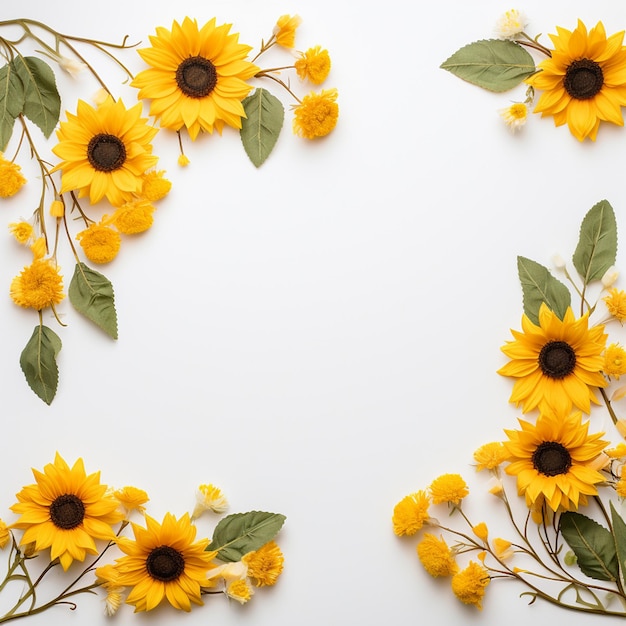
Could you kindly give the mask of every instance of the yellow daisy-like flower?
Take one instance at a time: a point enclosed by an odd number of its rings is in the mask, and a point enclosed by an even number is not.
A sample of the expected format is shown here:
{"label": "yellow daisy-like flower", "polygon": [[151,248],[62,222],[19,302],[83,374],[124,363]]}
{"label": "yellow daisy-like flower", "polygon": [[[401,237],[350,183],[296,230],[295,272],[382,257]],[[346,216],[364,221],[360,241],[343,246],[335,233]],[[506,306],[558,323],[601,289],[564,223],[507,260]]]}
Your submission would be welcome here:
{"label": "yellow daisy-like flower", "polygon": [[430,505],[430,497],[425,491],[420,490],[403,498],[394,508],[392,520],[395,535],[399,536],[415,534],[424,524],[429,518],[428,510]]}
{"label": "yellow daisy-like flower", "polygon": [[472,605],[481,610],[482,610],[482,600],[485,594],[485,589],[491,581],[487,570],[474,561],[470,561],[469,565],[463,570],[454,575],[451,582],[452,589],[456,597],[465,604]]}
{"label": "yellow daisy-like flower", "polygon": [[10,223],[9,228],[11,233],[17,242],[23,245],[25,245],[33,238],[34,234],[34,230],[32,225],[28,222],[24,221],[19,221],[21,222]]}
{"label": "yellow daisy-like flower", "polygon": [[20,274],[13,279],[10,288],[10,296],[17,305],[27,308],[32,308],[39,311],[47,307],[53,307],[64,299],[62,277],[59,272],[59,268],[52,261],[36,258],[31,265],[24,268]]}
{"label": "yellow daisy-like flower", "polygon": [[328,135],[336,126],[339,114],[339,108],[337,102],[338,93],[337,89],[330,89],[317,93],[313,92],[305,96],[300,103],[294,107],[293,131],[296,134],[307,139],[315,139]]}
{"label": "yellow daisy-like flower", "polygon": [[528,106],[524,103],[515,103],[500,110],[500,114],[506,125],[514,132],[524,126],[528,118]]}
{"label": "yellow daisy-like flower", "polygon": [[0,549],[4,549],[11,539],[11,534],[8,526],[4,521],[0,519]]}
{"label": "yellow daisy-like flower", "polygon": [[287,14],[279,17],[273,31],[276,43],[282,47],[293,48],[295,44],[296,31],[303,20],[297,15],[291,16]]}
{"label": "yellow daisy-like flower", "polygon": [[314,84],[318,85],[324,82],[328,76],[331,68],[331,60],[328,51],[318,46],[316,46],[301,54],[294,64],[298,77],[303,80],[307,79]]}
{"label": "yellow daisy-like flower", "polygon": [[153,224],[154,220],[153,216],[155,209],[149,200],[143,199],[133,199],[117,208],[110,220],[120,233],[129,235],[142,233],[149,229]]}
{"label": "yellow daisy-like flower", "polygon": [[142,514],[145,510],[144,505],[150,500],[147,494],[144,490],[131,486],[126,486],[113,492],[113,495],[119,502],[126,511],[127,514],[135,510]]}
{"label": "yellow daisy-like flower", "polygon": [[231,24],[216,25],[215,17],[199,29],[197,21],[186,17],[181,24],[174,20],[171,32],[162,27],[157,28],[155,36],[150,36],[151,48],[145,48],[138,51],[143,60],[152,67],[139,73],[131,84],[139,89],[139,98],[151,100],[149,113],[159,119],[162,127],[178,131],[186,127],[192,140],[196,139],[200,131],[212,132],[215,128],[220,134],[225,124],[240,130],[241,118],[246,116],[241,102],[253,88],[246,82],[260,70],[257,66],[245,60],[252,47],[238,43],[239,34],[229,34]]}
{"label": "yellow daisy-like flower", "polygon": [[604,362],[603,371],[606,375],[616,379],[619,379],[622,375],[626,374],[626,350],[620,345],[616,343],[613,343],[608,346],[604,355]]}
{"label": "yellow daisy-like flower", "polygon": [[431,484],[429,488],[433,503],[437,504],[446,502],[458,505],[462,499],[470,493],[467,485],[463,478],[458,474],[444,474],[435,479]]}
{"label": "yellow daisy-like flower", "polygon": [[225,591],[227,596],[237,601],[241,604],[247,603],[251,598],[254,593],[254,589],[248,584],[247,580],[243,579],[239,579],[228,584]]}
{"label": "yellow daisy-like flower", "polygon": [[623,45],[624,30],[607,38],[602,21],[588,31],[583,22],[578,20],[577,28],[571,31],[557,26],[557,35],[549,35],[555,47],[549,58],[538,64],[540,70],[525,81],[542,92],[534,111],[545,116],[553,116],[556,127],[567,123],[571,133],[581,142],[588,137],[594,141],[601,121],[607,121],[620,126],[624,125],[621,107],[626,105],[626,49]]}
{"label": "yellow daisy-like flower", "polygon": [[11,197],[17,193],[27,181],[21,172],[21,167],[17,164],[5,159],[2,153],[0,153],[0,198],[6,198]]}
{"label": "yellow daisy-like flower", "polygon": [[621,322],[626,321],[626,292],[615,288],[610,289],[608,295],[603,300],[606,304],[609,314]]}
{"label": "yellow daisy-like flower", "polygon": [[143,177],[143,182],[141,195],[151,202],[155,202],[165,197],[170,192],[172,184],[169,180],[164,177],[165,171],[154,171],[156,170],[145,173]]}
{"label": "yellow daisy-like flower", "polygon": [[119,232],[102,223],[92,223],[88,228],[78,233],[76,237],[79,241],[87,258],[93,262],[99,264],[103,264],[111,262],[117,255],[121,246],[121,237]]}
{"label": "yellow daisy-like flower", "polygon": [[438,538],[434,535],[430,533],[425,533],[423,538],[417,546],[416,550],[419,559],[427,573],[433,577],[442,577],[454,575],[458,571],[458,567],[451,550],[445,541],[442,537]]}
{"label": "yellow daisy-like flower", "polygon": [[210,540],[205,539],[195,542],[196,528],[192,525],[188,513],[177,520],[171,513],[166,513],[162,525],[149,516],[145,516],[147,528],[131,523],[135,539],[123,538],[118,539],[118,546],[127,555],[116,560],[116,565],[119,575],[117,582],[122,586],[132,588],[125,602],[135,606],[135,611],[148,611],[157,607],[163,600],[167,600],[174,608],[190,612],[192,602],[197,605],[202,605],[201,588],[212,586],[206,577],[208,571],[214,567],[212,560],[217,553],[205,551]]}
{"label": "yellow daisy-like flower", "polygon": [[51,171],[62,170],[62,182],[61,193],[77,190],[79,197],[89,196],[91,204],[106,198],[113,206],[118,206],[141,192],[144,173],[156,165],[158,158],[152,154],[151,141],[158,131],[142,117],[142,103],[127,110],[122,101],[109,98],[96,109],[79,99],[76,116],[67,112],[67,122],[61,122],[57,135],[59,142],[52,150],[63,161]]}
{"label": "yellow daisy-like flower", "polygon": [[32,469],[36,483],[25,487],[16,495],[18,502],[9,508],[21,517],[12,526],[25,530],[19,544],[35,543],[34,550],[41,551],[50,548],[50,560],[58,558],[65,571],[74,560],[83,561],[87,554],[98,554],[94,540],[112,541],[115,536],[111,526],[121,520],[123,516],[117,509],[118,501],[107,495],[107,486],[100,484],[100,472],[86,475],[83,460],[79,458],[71,468],[57,452],[54,462],[46,465],[42,472]]}
{"label": "yellow daisy-like flower", "polygon": [[490,470],[494,470],[503,462],[508,458],[508,452],[501,442],[490,442],[479,447],[474,453],[473,457],[477,464],[476,467],[476,471],[481,471],[485,469]]}
{"label": "yellow daisy-like flower", "polygon": [[603,387],[608,384],[602,374],[604,363],[603,354],[607,339],[603,324],[588,328],[588,314],[576,320],[573,311],[569,307],[562,320],[543,303],[539,312],[539,326],[535,325],[525,314],[522,319],[522,332],[511,331],[515,339],[506,343],[501,350],[512,360],[497,371],[500,375],[517,378],[509,401],[523,407],[523,413],[537,408],[541,411],[547,406],[561,413],[569,413],[574,405],[589,414],[591,402],[599,403],[592,390],[596,387]]}
{"label": "yellow daisy-like flower", "polygon": [[243,563],[247,565],[247,575],[255,581],[256,586],[271,586],[275,584],[283,570],[284,560],[283,554],[279,547],[275,541],[270,541],[259,549],[244,555],[241,559]]}
{"label": "yellow daisy-like flower", "polygon": [[577,509],[581,505],[586,505],[588,495],[598,495],[596,485],[604,481],[604,477],[597,470],[595,461],[609,443],[601,439],[604,433],[588,434],[588,422],[582,423],[582,412],[571,413],[544,412],[538,417],[535,425],[520,419],[521,430],[504,430],[510,440],[503,442],[511,457],[505,473],[516,476],[518,493],[525,496],[527,506],[537,511],[545,501],[552,511]]}

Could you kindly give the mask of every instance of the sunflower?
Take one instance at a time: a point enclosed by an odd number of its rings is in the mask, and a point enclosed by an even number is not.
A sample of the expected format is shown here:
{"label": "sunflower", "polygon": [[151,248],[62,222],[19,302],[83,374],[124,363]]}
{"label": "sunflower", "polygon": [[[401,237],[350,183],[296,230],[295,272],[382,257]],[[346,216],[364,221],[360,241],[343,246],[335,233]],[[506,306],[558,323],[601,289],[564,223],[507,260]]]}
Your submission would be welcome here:
{"label": "sunflower", "polygon": [[591,401],[598,402],[591,388],[607,386],[601,371],[604,365],[603,353],[607,338],[602,324],[588,328],[588,314],[576,320],[570,307],[561,320],[543,303],[539,312],[539,326],[535,325],[525,314],[522,319],[522,332],[512,331],[515,340],[506,343],[501,350],[512,360],[497,371],[502,375],[517,378],[509,401],[522,406],[524,412],[549,406],[560,412],[569,413],[574,405],[589,414]]}
{"label": "sunflower", "polygon": [[166,513],[162,525],[149,516],[145,515],[146,529],[131,522],[135,540],[123,537],[118,540],[119,547],[127,555],[116,560],[116,566],[119,576],[116,580],[119,585],[132,587],[126,602],[135,606],[135,611],[148,611],[157,607],[165,597],[174,608],[190,612],[191,602],[202,606],[201,587],[212,586],[206,577],[209,570],[214,568],[212,561],[216,553],[206,551],[209,540],[204,539],[194,543],[196,528],[192,525],[188,513],[178,520],[170,513]]}
{"label": "sunflower", "polygon": [[605,480],[597,470],[596,459],[609,443],[600,439],[605,433],[588,434],[588,422],[582,423],[582,412],[575,412],[571,414],[549,411],[540,414],[535,425],[519,419],[521,430],[504,430],[510,440],[502,442],[511,456],[505,472],[516,476],[519,495],[525,495],[527,506],[538,511],[544,502],[554,511],[576,509],[580,505],[587,505],[587,495],[598,495],[596,485]]}
{"label": "sunflower", "polygon": [[572,134],[580,141],[588,137],[595,140],[600,122],[605,121],[624,126],[621,107],[626,105],[626,47],[622,46],[624,31],[620,31],[607,39],[604,25],[600,22],[588,32],[581,20],[573,32],[557,26],[558,35],[549,35],[555,47],[550,58],[539,64],[540,71],[528,78],[526,82],[543,92],[534,111],[544,116],[553,115],[556,127],[567,123]]}
{"label": "sunflower", "polygon": [[141,194],[144,173],[157,164],[158,158],[152,155],[151,141],[159,130],[147,124],[146,118],[141,118],[142,108],[141,102],[127,110],[121,100],[115,101],[110,97],[95,109],[80,99],[78,103],[76,116],[67,112],[67,122],[61,122],[57,135],[59,142],[52,150],[63,161],[51,171],[62,170],[62,184],[61,193],[78,190],[80,197],[89,196],[91,203],[95,203],[106,197],[112,205],[119,206],[136,194]]}
{"label": "sunflower", "polygon": [[51,548],[50,556],[51,560],[58,558],[64,570],[68,569],[73,560],[83,561],[87,553],[98,554],[94,539],[110,541],[114,539],[112,525],[120,521],[124,515],[117,511],[118,501],[107,494],[107,486],[100,484],[100,472],[86,475],[82,458],[78,459],[71,468],[57,452],[54,462],[45,466],[43,473],[33,469],[36,484],[24,487],[17,495],[18,502],[9,508],[21,516],[12,526],[24,530],[20,545],[34,543],[36,552]]}
{"label": "sunflower", "polygon": [[177,131],[185,127],[194,141],[201,130],[212,133],[215,128],[220,134],[225,124],[240,130],[241,118],[245,116],[242,101],[252,88],[246,81],[258,73],[259,67],[245,60],[252,47],[238,43],[238,34],[229,34],[230,24],[216,25],[215,17],[199,29],[197,21],[186,17],[181,24],[174,20],[171,32],[162,27],[157,28],[156,36],[150,36],[151,48],[145,48],[138,51],[143,60],[152,67],[139,73],[131,84],[139,89],[138,98],[151,99],[150,114],[159,119],[161,126]]}

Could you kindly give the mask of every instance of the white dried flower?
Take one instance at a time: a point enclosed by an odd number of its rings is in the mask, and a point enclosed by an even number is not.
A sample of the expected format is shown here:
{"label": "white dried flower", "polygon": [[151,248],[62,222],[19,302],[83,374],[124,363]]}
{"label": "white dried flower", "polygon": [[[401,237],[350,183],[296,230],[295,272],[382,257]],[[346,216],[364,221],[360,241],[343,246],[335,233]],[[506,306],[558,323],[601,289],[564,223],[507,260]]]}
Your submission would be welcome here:
{"label": "white dried flower", "polygon": [[500,39],[511,39],[523,32],[528,23],[527,17],[517,9],[511,9],[501,16],[496,23],[495,32],[496,37]]}

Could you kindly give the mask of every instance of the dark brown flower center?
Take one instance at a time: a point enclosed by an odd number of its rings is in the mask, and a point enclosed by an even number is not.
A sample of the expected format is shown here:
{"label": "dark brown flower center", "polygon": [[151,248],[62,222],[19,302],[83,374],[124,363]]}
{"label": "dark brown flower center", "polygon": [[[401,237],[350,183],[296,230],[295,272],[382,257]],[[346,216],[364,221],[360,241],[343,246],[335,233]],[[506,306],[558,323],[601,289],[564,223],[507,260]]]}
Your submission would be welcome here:
{"label": "dark brown flower center", "polygon": [[161,546],[152,550],[146,561],[146,567],[149,575],[154,579],[165,582],[176,580],[184,571],[185,562],[183,557],[180,552],[169,546]]}
{"label": "dark brown flower center", "polygon": [[551,341],[544,345],[540,352],[538,359],[539,365],[544,375],[550,378],[557,379],[563,379],[574,371],[576,363],[576,355],[572,347],[564,341]]}
{"label": "dark brown flower center", "polygon": [[126,160],[126,149],[124,143],[117,136],[108,134],[101,133],[92,137],[88,145],[87,152],[87,157],[92,167],[98,171],[109,172],[119,169],[123,165]]}
{"label": "dark brown flower center", "polygon": [[85,507],[82,501],[76,495],[70,494],[66,494],[56,498],[49,507],[49,511],[51,520],[56,527],[66,530],[70,530],[80,525],[83,521],[85,514]]}
{"label": "dark brown flower center", "polygon": [[539,472],[547,476],[554,476],[567,473],[572,464],[571,456],[568,450],[561,444],[557,442],[542,442],[537,448],[532,456],[533,467]]}
{"label": "dark brown flower center", "polygon": [[601,90],[604,83],[604,78],[602,69],[599,64],[594,61],[587,59],[580,59],[572,62],[567,68],[564,80],[564,88],[571,97],[580,100],[588,99],[596,95]]}
{"label": "dark brown flower center", "polygon": [[217,72],[213,63],[209,60],[200,56],[196,56],[185,59],[178,67],[176,73],[176,81],[181,91],[190,98],[202,98],[208,96],[213,90],[217,83]]}

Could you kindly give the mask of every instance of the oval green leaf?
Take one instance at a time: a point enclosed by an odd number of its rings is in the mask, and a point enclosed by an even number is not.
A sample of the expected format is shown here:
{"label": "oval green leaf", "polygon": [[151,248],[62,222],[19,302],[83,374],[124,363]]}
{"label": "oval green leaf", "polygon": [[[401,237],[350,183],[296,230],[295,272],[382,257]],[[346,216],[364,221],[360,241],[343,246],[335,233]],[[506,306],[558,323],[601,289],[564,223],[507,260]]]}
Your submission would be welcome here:
{"label": "oval green leaf", "polygon": [[245,151],[254,165],[258,167],[264,162],[272,151],[277,141],[284,122],[284,108],[280,100],[263,88],[257,88],[253,94],[245,98],[242,102],[247,117],[242,119],[242,124],[240,135]]}
{"label": "oval green leaf", "polygon": [[522,256],[517,256],[517,262],[519,279],[522,287],[524,312],[533,323],[539,324],[538,314],[541,304],[544,303],[562,320],[571,302],[571,294],[566,286],[553,276],[545,266]]}
{"label": "oval green leaf", "polygon": [[503,92],[511,89],[536,72],[535,64],[531,55],[520,45],[508,40],[490,39],[473,42],[461,48],[440,65],[440,67],[471,83],[494,92]]}
{"label": "oval green leaf", "polygon": [[24,95],[24,102],[23,111],[24,115],[40,128],[46,138],[50,136],[57,125],[60,115],[61,100],[58,92],[54,73],[47,63],[35,57],[24,57],[20,55],[15,57],[12,62],[16,72],[23,85]]}
{"label": "oval green leaf", "polygon": [[28,384],[38,397],[42,399],[46,404],[50,405],[57,391],[58,379],[58,369],[56,358],[62,346],[60,338],[48,327],[41,325],[35,328],[33,333],[20,356],[20,365]]}
{"label": "oval green leaf", "polygon": [[110,336],[114,339],[118,339],[117,328],[117,318],[112,283],[103,275],[81,262],[76,264],[75,271],[68,290],[68,295],[71,303],[77,310],[100,327]]}
{"label": "oval green leaf", "polygon": [[283,514],[255,511],[244,513],[232,514],[222,519],[215,528],[212,540],[206,550],[218,552],[217,558],[226,562],[235,562],[241,560],[242,556],[252,551],[257,550],[274,538],[284,524],[286,518]]}
{"label": "oval green leaf", "polygon": [[565,512],[560,516],[559,528],[563,537],[577,557],[577,563],[583,574],[597,580],[610,581],[617,581],[619,574],[619,570],[615,542],[611,532],[593,520],[579,513],[573,512]]}
{"label": "oval green leaf", "polygon": [[0,151],[4,151],[12,135],[15,119],[23,112],[24,102],[24,91],[22,83],[18,77],[13,64],[11,63],[0,68]]}
{"label": "oval green leaf", "polygon": [[580,232],[579,241],[573,256],[573,263],[576,269],[581,276],[585,285],[595,280],[600,280],[608,269],[615,264],[617,252],[617,228],[614,210],[608,201],[602,200],[593,206],[582,221]]}
{"label": "oval green leaf", "polygon": [[610,506],[614,538],[622,582],[626,579],[626,524],[623,519],[616,510],[612,502],[610,502]]}

